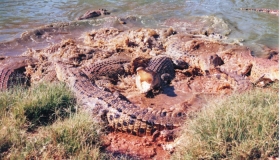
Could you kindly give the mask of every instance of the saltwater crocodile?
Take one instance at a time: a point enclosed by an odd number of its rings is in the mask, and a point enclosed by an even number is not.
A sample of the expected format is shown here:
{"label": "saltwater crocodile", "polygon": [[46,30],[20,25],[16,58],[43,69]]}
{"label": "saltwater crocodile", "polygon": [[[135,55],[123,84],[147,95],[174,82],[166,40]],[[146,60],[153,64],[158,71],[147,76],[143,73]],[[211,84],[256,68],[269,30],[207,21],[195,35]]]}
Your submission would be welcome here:
{"label": "saltwater crocodile", "polygon": [[99,9],[97,10],[90,10],[88,11],[84,14],[78,18],[76,19],[78,20],[82,20],[91,18],[100,16],[101,15],[107,15],[111,13],[109,12],[105,9]]}
{"label": "saltwater crocodile", "polygon": [[[95,80],[102,76],[108,77],[113,73],[112,79],[116,78],[119,74],[126,72],[125,63],[129,62],[129,58],[115,58],[114,56],[123,54],[134,59],[140,56],[146,57],[150,61],[145,62],[143,69],[153,71],[160,81],[158,84],[165,84],[173,78],[177,81],[181,81],[180,76],[175,75],[174,68],[182,68],[174,66],[171,61],[183,60],[186,71],[182,72],[187,83],[182,83],[182,86],[177,86],[187,95],[193,93],[198,94],[204,94],[205,84],[208,84],[209,93],[218,93],[224,89],[235,90],[240,90],[249,88],[252,83],[258,83],[266,81],[273,81],[278,80],[278,63],[269,60],[252,57],[249,50],[244,47],[217,42],[182,34],[172,35],[164,40],[158,37],[158,31],[154,30],[132,30],[120,32],[118,29],[102,29],[86,36],[93,38],[89,42],[99,44],[91,46],[90,44],[78,44],[71,40],[67,40],[60,45],[55,46],[39,51],[30,51],[29,57],[2,58],[0,68],[1,88],[7,88],[10,80],[12,80],[11,72],[13,72],[19,68],[22,68],[21,73],[23,73],[28,65],[25,60],[42,59],[33,69],[48,74],[47,78],[56,75],[59,80],[67,83],[68,85],[76,95],[77,99],[81,106],[93,112],[96,118],[101,118],[108,122],[108,126],[121,131],[132,133],[138,135],[149,135],[165,128],[169,129],[180,126],[184,121],[189,110],[189,104],[184,96],[182,100],[169,104],[155,105],[149,104],[142,107],[130,99],[131,103],[120,95],[97,86]],[[221,83],[218,91],[212,91],[217,84],[207,82],[211,80],[211,77],[217,77],[215,82]],[[131,68],[134,73],[138,65]],[[135,80],[132,85],[126,85],[132,89],[135,82]],[[39,80],[47,76],[39,76]],[[187,104],[181,106],[177,102]],[[36,71],[31,76],[36,77]],[[201,88],[196,89],[196,85]],[[100,58],[105,60],[98,61]],[[134,80],[132,74],[130,77]],[[188,92],[189,87],[192,90]],[[111,57],[106,59],[103,57]],[[176,91],[176,84],[174,88]]]}
{"label": "saltwater crocodile", "polygon": [[259,8],[240,8],[240,10],[253,11],[257,12],[261,12],[268,13],[274,15],[279,16],[279,10],[275,9],[271,9]]}
{"label": "saltwater crocodile", "polygon": [[[112,58],[106,59],[82,68],[74,67],[70,65],[63,64],[62,62],[55,62],[55,74],[60,81],[66,82],[75,94],[79,103],[83,109],[88,110],[94,114],[97,121],[104,120],[108,122],[108,126],[116,130],[131,133],[140,136],[147,135],[151,135],[156,131],[160,131],[166,129],[172,129],[178,127],[183,122],[186,117],[184,113],[180,111],[173,110],[146,108],[141,108],[132,104],[128,101],[121,98],[117,95],[99,88],[93,83],[89,77],[94,77],[94,79],[99,76],[98,71],[103,72],[101,75],[109,76],[104,73],[109,73],[118,74],[122,67],[120,64],[130,61],[129,57],[114,57]],[[5,89],[13,85],[12,82],[17,78],[25,79],[25,83],[29,79],[24,72],[25,72],[28,65],[34,65],[37,60],[31,57],[25,56],[20,57],[5,57],[0,60],[4,63],[1,63],[1,88]],[[154,70],[163,73],[161,69],[165,69],[164,65],[165,65],[164,61],[158,64],[158,69],[153,65]],[[86,75],[83,71],[87,71]]]}
{"label": "saltwater crocodile", "polygon": [[268,83],[273,82],[279,79],[279,73],[278,62],[273,61],[269,59],[254,57],[251,54],[251,50],[244,46],[232,45],[215,41],[208,40],[197,38],[188,37],[188,34],[184,37],[181,35],[175,35],[168,39],[166,50],[166,54],[170,56],[173,60],[180,57],[192,67],[196,67],[200,69],[203,75],[210,75],[214,74],[217,70],[226,74],[237,82],[230,88],[242,89],[247,90],[246,89],[251,87],[251,84],[261,84],[262,87]]}
{"label": "saltwater crocodile", "polygon": [[[107,91],[103,90],[99,88],[93,83],[92,83],[84,72],[78,68],[73,68],[75,67],[65,65],[62,63],[56,63],[56,68],[57,76],[60,81],[66,82],[71,89],[75,94],[79,103],[86,109],[91,111],[97,115],[96,117],[107,117],[104,121],[108,121],[108,125],[117,130],[132,133],[140,136],[143,135],[150,135],[156,131],[160,131],[164,129],[172,129],[178,127],[182,123],[183,123],[186,116],[184,112],[174,109],[166,110],[168,109],[141,108],[137,106],[130,103],[130,102],[120,98],[119,96]],[[108,64],[103,63],[107,66]]]}
{"label": "saltwater crocodile", "polygon": [[25,56],[21,56],[23,57],[0,57],[0,91],[3,90],[7,89],[13,86],[14,85],[20,84],[24,84],[29,85],[30,81],[30,80],[25,74],[26,70],[25,66],[26,67],[29,65],[34,65],[36,61],[34,58]]}
{"label": "saltwater crocodile", "polygon": [[131,58],[126,56],[118,56],[114,57],[111,57],[104,60],[99,61],[89,65],[85,65],[82,67],[82,71],[87,75],[89,79],[94,80],[99,79],[105,77],[114,80],[118,79],[118,76],[121,75],[126,74],[124,73],[129,72],[128,69],[125,64],[129,63],[131,60]]}

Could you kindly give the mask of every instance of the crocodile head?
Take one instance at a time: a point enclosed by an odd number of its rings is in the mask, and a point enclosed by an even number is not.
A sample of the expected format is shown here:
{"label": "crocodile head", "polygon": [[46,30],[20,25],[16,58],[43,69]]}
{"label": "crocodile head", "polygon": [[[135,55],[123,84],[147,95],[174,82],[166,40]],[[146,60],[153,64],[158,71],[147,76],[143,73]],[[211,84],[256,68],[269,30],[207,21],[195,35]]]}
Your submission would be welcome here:
{"label": "crocodile head", "polygon": [[141,93],[146,93],[158,86],[160,83],[160,79],[158,75],[154,72],[149,70],[147,70],[142,67],[138,67],[136,71],[137,72],[136,79],[136,85],[138,89],[139,89]]}
{"label": "crocodile head", "polygon": [[253,66],[251,70],[250,79],[255,85],[260,86],[264,86],[269,83],[274,81],[279,80],[279,69],[278,62],[272,61],[267,59],[256,58],[253,62]]}
{"label": "crocodile head", "polygon": [[101,14],[102,13],[98,10],[89,10],[91,11],[87,11],[85,14],[78,18],[78,20],[82,20],[91,18],[100,16]]}
{"label": "crocodile head", "polygon": [[85,14],[78,18],[78,20],[91,19],[89,18],[97,17],[101,15],[107,15],[111,13],[109,12],[105,9],[99,9],[97,10],[90,10],[85,13]]}

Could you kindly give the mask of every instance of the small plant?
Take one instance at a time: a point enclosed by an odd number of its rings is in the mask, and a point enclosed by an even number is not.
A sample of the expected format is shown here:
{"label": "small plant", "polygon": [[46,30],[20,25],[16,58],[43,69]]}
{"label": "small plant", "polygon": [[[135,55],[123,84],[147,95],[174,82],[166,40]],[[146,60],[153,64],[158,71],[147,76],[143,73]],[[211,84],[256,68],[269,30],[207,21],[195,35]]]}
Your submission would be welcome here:
{"label": "small plant", "polygon": [[255,89],[243,94],[235,94],[225,99],[209,103],[201,112],[197,113],[193,119],[188,120],[184,128],[182,136],[178,139],[179,145],[174,155],[174,159],[264,159],[270,157],[278,157],[279,155],[278,147],[279,139],[279,119],[278,115],[279,113],[278,106],[279,102],[278,93],[278,87],[273,87],[265,91],[262,89]]}
{"label": "small plant", "polygon": [[29,122],[34,126],[39,125],[47,125],[48,123],[52,123],[55,119],[59,118],[63,118],[68,117],[70,113],[74,111],[74,105],[72,104],[75,104],[73,95],[70,91],[65,89],[66,88],[63,84],[55,85],[49,85],[41,84],[29,90],[29,98],[27,98],[27,100],[22,102],[22,106],[24,111],[24,114]]}
{"label": "small plant", "polygon": [[5,92],[1,94],[3,98],[0,103],[4,103],[3,107],[18,120],[18,125],[23,126],[23,125],[28,126],[31,130],[40,125],[46,125],[52,123],[55,119],[67,117],[74,109],[75,100],[73,94],[68,90],[64,84],[40,84],[28,89],[24,89],[20,87],[11,89],[13,90]]}
{"label": "small plant", "polygon": [[71,119],[65,120],[66,121],[56,123],[49,128],[52,136],[52,140],[57,144],[62,144],[67,154],[72,155],[74,155],[79,151],[87,149],[90,150],[95,148],[92,148],[93,145],[101,143],[98,135],[98,130],[92,119],[89,114],[81,114],[81,113],[78,115],[74,115]]}
{"label": "small plant", "polygon": [[[38,131],[41,134],[36,134],[29,138],[29,140],[21,151],[20,153],[25,157],[29,159],[40,159],[42,158],[51,159],[97,159],[100,155],[99,149],[100,141],[100,137],[98,134],[98,130],[92,119],[89,114],[83,113],[78,113],[71,116],[71,117],[63,120],[59,120],[55,121],[52,125],[40,128]],[[18,155],[13,155],[16,160]]]}
{"label": "small plant", "polygon": [[[21,86],[11,88],[10,90],[0,92],[0,143],[0,154],[2,158],[6,155],[12,150],[17,155],[23,155],[20,151],[25,150],[29,143],[29,137],[32,133],[37,131],[35,129],[43,125],[47,125],[51,124],[56,120],[66,118],[73,112],[75,104],[75,100],[73,95],[65,85],[60,83],[55,84],[41,84],[37,86],[34,86],[28,89],[20,87]],[[29,130],[34,132],[25,132]]]}

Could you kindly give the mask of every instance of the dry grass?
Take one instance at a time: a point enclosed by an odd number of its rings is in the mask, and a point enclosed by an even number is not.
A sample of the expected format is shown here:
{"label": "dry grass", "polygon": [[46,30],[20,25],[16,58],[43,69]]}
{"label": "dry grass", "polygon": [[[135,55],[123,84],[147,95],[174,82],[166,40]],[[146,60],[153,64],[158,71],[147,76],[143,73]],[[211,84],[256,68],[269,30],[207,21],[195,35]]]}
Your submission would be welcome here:
{"label": "dry grass", "polygon": [[266,159],[269,157],[279,157],[279,119],[279,108],[278,85],[274,85],[267,89],[255,89],[243,94],[235,94],[227,98],[220,99],[210,103],[200,112],[186,122],[182,136],[178,139],[179,145],[174,155],[173,159]]}

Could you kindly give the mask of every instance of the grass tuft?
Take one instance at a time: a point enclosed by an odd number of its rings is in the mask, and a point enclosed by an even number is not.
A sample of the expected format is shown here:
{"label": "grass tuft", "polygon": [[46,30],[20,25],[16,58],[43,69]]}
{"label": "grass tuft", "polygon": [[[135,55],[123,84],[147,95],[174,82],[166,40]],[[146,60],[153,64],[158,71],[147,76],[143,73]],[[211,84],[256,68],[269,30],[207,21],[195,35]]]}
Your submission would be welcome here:
{"label": "grass tuft", "polygon": [[92,117],[89,116],[91,115],[82,114],[78,114],[80,115],[76,115],[70,119],[68,119],[64,121],[59,121],[50,127],[49,129],[51,133],[51,136],[53,143],[62,145],[66,153],[67,154],[72,155],[76,155],[81,156],[77,154],[80,154],[85,155],[90,154],[91,149],[92,150],[96,150],[95,146],[96,144],[100,144],[100,138],[98,133],[98,129],[94,123]]}
{"label": "grass tuft", "polygon": [[278,91],[278,87],[273,86],[269,89],[255,89],[243,94],[235,94],[225,99],[224,98],[210,103],[200,112],[196,114],[195,118],[189,119],[184,127],[182,136],[178,140],[179,146],[176,151],[173,158],[178,159],[264,159],[270,157],[278,157],[279,155],[278,147],[279,139],[279,123],[278,116],[279,112],[278,107],[279,102]]}
{"label": "grass tuft", "polygon": [[33,134],[26,146],[20,153],[27,153],[23,156],[29,159],[39,159],[43,158],[50,159],[96,159],[100,156],[99,147],[100,137],[97,132],[98,130],[96,126],[93,121],[92,117],[88,114],[84,113],[80,113],[74,115],[67,119],[61,120],[57,120],[56,122],[49,126],[39,129],[40,134]]}
{"label": "grass tuft", "polygon": [[21,107],[24,111],[24,115],[27,119],[26,120],[30,122],[32,126],[42,125],[46,125],[53,122],[53,121],[59,117],[60,118],[64,118],[68,116],[74,109],[74,105],[70,105],[75,103],[74,102],[74,97],[72,93],[68,90],[66,90],[64,85],[63,84],[57,85],[51,85],[41,84],[29,90],[28,93],[29,95],[26,101],[23,101],[19,107]]}
{"label": "grass tuft", "polygon": [[100,155],[99,149],[100,151],[98,128],[93,121],[93,120],[90,114],[74,112],[75,104],[75,100],[73,95],[69,89],[63,84],[59,83],[55,84],[42,84],[26,89],[19,87],[14,87],[11,90],[0,92],[0,159],[97,159]]}

